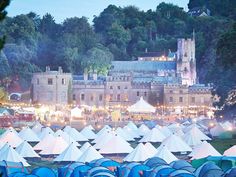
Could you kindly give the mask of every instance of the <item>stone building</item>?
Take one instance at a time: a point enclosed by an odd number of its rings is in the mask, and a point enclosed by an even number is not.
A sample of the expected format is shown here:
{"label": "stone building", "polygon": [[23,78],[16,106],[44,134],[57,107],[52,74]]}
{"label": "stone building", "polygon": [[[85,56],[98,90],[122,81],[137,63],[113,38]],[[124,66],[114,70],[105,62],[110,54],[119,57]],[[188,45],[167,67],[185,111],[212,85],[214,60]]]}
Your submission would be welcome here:
{"label": "stone building", "polygon": [[[64,103],[68,102],[69,85],[69,81],[72,81],[72,88],[71,95],[73,102],[79,105],[86,105],[100,107],[127,106],[137,102],[142,97],[150,103],[156,106],[174,107],[179,106],[185,107],[194,106],[212,106],[211,87],[199,84],[197,84],[196,64],[195,53],[195,40],[193,36],[193,39],[179,39],[177,45],[177,52],[170,52],[166,55],[154,53],[145,53],[135,61],[115,61],[111,62],[111,66],[107,76],[100,76],[95,73],[88,73],[86,72],[82,75],[74,75],[62,73],[61,68],[58,72],[48,71],[44,73],[36,73],[33,78],[32,82],[33,86],[33,101],[36,101],[46,103]],[[66,82],[62,84],[64,78]]]}
{"label": "stone building", "polygon": [[61,67],[59,67],[58,71],[50,71],[50,67],[46,67],[46,71],[41,73],[34,73],[32,80],[32,101],[36,103],[51,104],[67,104],[71,94],[72,88],[72,74],[70,73],[63,73],[63,71]]}

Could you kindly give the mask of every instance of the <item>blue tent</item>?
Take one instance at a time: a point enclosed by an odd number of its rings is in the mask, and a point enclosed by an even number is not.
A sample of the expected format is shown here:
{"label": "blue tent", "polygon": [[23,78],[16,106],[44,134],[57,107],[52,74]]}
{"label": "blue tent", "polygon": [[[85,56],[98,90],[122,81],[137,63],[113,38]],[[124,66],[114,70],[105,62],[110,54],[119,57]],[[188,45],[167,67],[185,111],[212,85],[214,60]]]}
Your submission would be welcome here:
{"label": "blue tent", "polygon": [[213,176],[213,175],[217,176],[221,176],[225,173],[213,162],[206,162],[195,171],[195,175],[198,176],[203,177],[207,177],[211,175]]}
{"label": "blue tent", "polygon": [[118,166],[117,176],[120,177],[140,177],[140,174],[144,173],[143,172],[143,171],[148,170],[151,168],[147,166],[139,163],[130,163],[128,164],[124,164],[123,166],[119,167]]}
{"label": "blue tent", "polygon": [[150,170],[144,171],[144,175],[142,176],[147,177],[159,177],[168,176],[171,172],[175,171],[175,169],[168,165],[161,165],[159,166],[158,166]]}
{"label": "blue tent", "polygon": [[33,176],[34,175],[36,175],[40,177],[56,177],[56,176],[55,172],[51,169],[46,167],[40,167],[35,169],[32,171]]}
{"label": "blue tent", "polygon": [[114,175],[106,172],[100,172],[96,174],[90,177],[116,177]]}
{"label": "blue tent", "polygon": [[107,168],[103,167],[94,167],[87,171],[88,172],[84,175],[86,176],[82,176],[84,177],[96,175],[96,174],[104,172],[104,173],[108,173],[112,175],[114,175],[114,173]]}
{"label": "blue tent", "polygon": [[27,169],[25,168],[21,162],[14,162],[0,161],[0,174],[2,174],[2,177],[8,177],[9,174],[18,172],[27,173],[28,173]]}
{"label": "blue tent", "polygon": [[225,177],[235,177],[236,175],[236,168],[231,168],[233,169],[228,170],[225,175]]}
{"label": "blue tent", "polygon": [[170,165],[171,166],[175,169],[180,170],[180,169],[189,171],[189,172],[193,173],[195,171],[195,167],[194,169],[191,164],[188,162],[184,160],[175,160],[177,161],[173,161]]}
{"label": "blue tent", "polygon": [[236,157],[220,156],[209,156],[206,158],[208,161],[212,161],[213,162],[218,166],[224,171],[226,171],[236,166]]}
{"label": "blue tent", "polygon": [[9,177],[39,177],[36,175],[23,173],[21,172],[15,172],[17,173],[13,173],[8,176]]}
{"label": "blue tent", "polygon": [[58,177],[72,177],[77,176],[81,173],[86,172],[90,169],[92,168],[88,166],[83,163],[71,163],[73,164],[69,164],[63,167],[58,168]]}
{"label": "blue tent", "polygon": [[[196,176],[192,173],[188,171],[184,170],[175,170],[177,171],[173,171],[173,172],[169,174],[169,176],[174,177],[194,177]],[[200,176],[198,177],[202,177],[204,176]]]}
{"label": "blue tent", "polygon": [[89,166],[94,167],[99,166],[106,167],[110,169],[110,167],[116,167],[120,166],[120,163],[117,162],[113,160],[106,158],[102,158],[100,159],[94,160],[89,163]]}
{"label": "blue tent", "polygon": [[152,168],[160,165],[167,165],[169,164],[162,159],[158,157],[154,157],[147,159],[144,163],[144,165],[148,166]]}

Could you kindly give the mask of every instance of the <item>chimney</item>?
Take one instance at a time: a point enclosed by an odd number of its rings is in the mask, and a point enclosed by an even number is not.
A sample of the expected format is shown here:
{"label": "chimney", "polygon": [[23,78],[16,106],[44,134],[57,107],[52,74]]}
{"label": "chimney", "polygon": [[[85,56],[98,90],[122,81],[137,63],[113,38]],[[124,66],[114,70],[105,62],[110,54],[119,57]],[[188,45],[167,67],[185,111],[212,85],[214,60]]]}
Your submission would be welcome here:
{"label": "chimney", "polygon": [[97,73],[96,69],[93,73],[93,80],[97,80],[97,76],[98,78]]}
{"label": "chimney", "polygon": [[46,72],[49,72],[50,71],[50,67],[48,66],[46,66]]}
{"label": "chimney", "polygon": [[86,82],[88,79],[88,73],[87,69],[84,69],[84,72],[83,77]]}
{"label": "chimney", "polygon": [[61,75],[63,72],[62,67],[60,65],[58,68],[58,71]]}

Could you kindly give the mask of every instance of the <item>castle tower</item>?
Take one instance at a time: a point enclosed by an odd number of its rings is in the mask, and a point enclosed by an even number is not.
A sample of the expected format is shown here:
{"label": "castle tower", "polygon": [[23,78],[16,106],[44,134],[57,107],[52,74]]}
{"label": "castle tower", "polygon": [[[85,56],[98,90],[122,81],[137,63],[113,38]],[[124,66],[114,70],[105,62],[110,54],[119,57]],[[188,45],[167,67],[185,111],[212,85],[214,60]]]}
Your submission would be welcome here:
{"label": "castle tower", "polygon": [[195,48],[195,36],[193,32],[193,38],[183,39],[178,39],[177,58],[177,74],[181,76],[183,85],[191,85],[196,84],[197,76],[196,71],[196,67]]}

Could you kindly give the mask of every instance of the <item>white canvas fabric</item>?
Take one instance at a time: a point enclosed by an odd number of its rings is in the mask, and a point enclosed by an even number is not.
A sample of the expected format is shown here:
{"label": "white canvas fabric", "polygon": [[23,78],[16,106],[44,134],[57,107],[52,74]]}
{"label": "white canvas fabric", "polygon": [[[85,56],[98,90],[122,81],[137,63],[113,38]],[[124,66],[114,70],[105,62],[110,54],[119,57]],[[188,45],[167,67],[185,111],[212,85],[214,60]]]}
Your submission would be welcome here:
{"label": "white canvas fabric", "polygon": [[141,143],[139,143],[136,148],[123,159],[123,161],[128,162],[142,162],[146,160],[151,157],[152,157],[152,155],[145,146]]}
{"label": "white canvas fabric", "polygon": [[134,124],[131,120],[126,126],[133,130],[138,130],[138,128],[135,123]]}
{"label": "white canvas fabric", "polygon": [[30,166],[24,158],[20,155],[10,146],[6,144],[3,151],[0,152],[0,161],[4,161],[3,160],[11,162],[22,162],[23,165],[27,167],[28,166]]}
{"label": "white canvas fabric", "polygon": [[75,145],[79,147],[80,146],[81,146],[78,142],[73,139],[69,134],[61,130],[57,130],[54,135],[57,136],[61,136],[67,143],[68,144],[74,143]]}
{"label": "white canvas fabric", "polygon": [[54,135],[54,134],[53,130],[49,127],[45,127],[41,129],[41,132],[39,132],[38,136],[40,140],[41,140],[50,133],[50,134]]}
{"label": "white canvas fabric", "polygon": [[156,108],[151,105],[144,100],[143,97],[140,97],[140,100],[134,104],[127,108],[128,111],[132,113],[155,113],[156,109]]}
{"label": "white canvas fabric", "polygon": [[111,131],[113,129],[108,125],[106,125],[100,130],[99,131],[97,134],[97,136],[99,136],[105,131]]}
{"label": "white canvas fabric", "polygon": [[166,138],[161,144],[161,145],[165,145],[167,149],[171,152],[191,152],[192,150],[193,149],[178,136],[174,134],[172,134],[172,135]]}
{"label": "white canvas fabric", "polygon": [[23,141],[18,135],[18,134],[11,130],[10,130],[5,133],[4,134],[0,139],[1,142],[6,143],[10,143],[8,144],[14,148],[20,145]]}
{"label": "white canvas fabric", "polygon": [[72,137],[75,141],[82,142],[88,141],[88,138],[87,138],[81,133],[74,128],[68,128],[70,127],[66,128],[65,127],[64,132],[65,132]]}
{"label": "white canvas fabric", "polygon": [[155,156],[160,158],[166,161],[168,164],[176,160],[177,160],[176,156],[173,155],[168,149],[165,145],[161,145],[161,146],[157,148],[157,154],[156,152]]}
{"label": "white canvas fabric", "polygon": [[118,127],[115,132],[120,136],[127,141],[135,141],[135,139],[130,135],[125,132],[122,128]]}
{"label": "white canvas fabric", "polygon": [[42,140],[33,147],[34,150],[42,150],[46,147],[48,146],[53,142],[54,142],[55,137],[53,136],[55,135],[53,135],[49,132]]}
{"label": "white canvas fabric", "polygon": [[192,157],[191,160],[203,158],[209,156],[221,156],[221,155],[212,145],[205,141],[203,142],[195,148],[194,148],[192,153],[191,154]]}
{"label": "white canvas fabric", "polygon": [[143,136],[149,132],[151,130],[144,124],[143,124],[137,129],[139,129],[139,133],[142,137]]}
{"label": "white canvas fabric", "polygon": [[195,125],[190,129],[189,128],[189,132],[188,130],[185,134],[192,134],[192,136],[194,136],[198,138],[199,139],[204,141],[205,140],[211,140],[211,138],[210,138],[206,135]]}
{"label": "white canvas fabric", "polygon": [[38,154],[43,155],[57,155],[62,153],[68,146],[67,142],[60,136],[58,136],[54,138],[54,142],[53,140],[52,142],[47,145],[49,146],[44,147],[40,153]]}
{"label": "white canvas fabric", "polygon": [[19,132],[19,137],[24,140],[28,142],[39,142],[40,140],[38,137],[35,132],[28,127],[23,129]]}
{"label": "white canvas fabric", "polygon": [[96,160],[104,157],[92,146],[89,146],[78,159],[77,161],[80,162],[84,163],[87,162],[92,162],[90,161]]}
{"label": "white canvas fabric", "polygon": [[71,117],[82,117],[82,110],[80,108],[76,107],[72,109],[71,112]]}
{"label": "white canvas fabric", "polygon": [[86,127],[79,133],[81,133],[88,139],[95,139],[97,136],[92,130],[91,128],[87,127]]}
{"label": "white canvas fabric", "polygon": [[144,136],[139,142],[161,142],[166,138],[158,128],[154,128],[151,130],[146,134]]}
{"label": "white canvas fabric", "polygon": [[20,154],[22,157],[27,158],[39,158],[40,156],[35,152],[30,144],[26,141],[25,141],[22,143],[16,148],[16,153],[17,151],[19,155]]}
{"label": "white canvas fabric", "polygon": [[78,159],[82,154],[82,152],[77,148],[76,144],[72,143],[60,154],[60,155],[56,157],[53,161],[62,162],[74,162],[78,160]]}
{"label": "white canvas fabric", "polygon": [[164,135],[167,137],[173,134],[173,132],[166,126],[161,127],[159,128],[160,130],[163,134]]}
{"label": "white canvas fabric", "polygon": [[216,137],[225,132],[225,129],[219,124],[216,125],[216,126],[210,129],[210,134],[214,137]]}
{"label": "white canvas fabric", "polygon": [[149,151],[152,156],[153,156],[157,153],[157,149],[150,143],[148,142],[146,143],[145,144],[145,148]]}
{"label": "white canvas fabric", "polygon": [[123,131],[126,131],[124,132],[130,135],[128,136],[131,136],[133,138],[140,138],[139,132],[138,129],[136,130],[129,128],[131,127],[126,126],[124,128],[123,126]]}
{"label": "white canvas fabric", "polygon": [[105,134],[102,135],[104,136],[100,136],[96,143],[93,147],[98,150],[102,148],[107,142],[111,140],[112,137],[113,139],[113,136],[114,132],[108,132]]}
{"label": "white canvas fabric", "polygon": [[80,149],[80,150],[82,153],[86,151],[88,148],[88,147],[92,146],[89,142],[85,142],[87,143],[83,144],[81,148]]}
{"label": "white canvas fabric", "polygon": [[101,154],[126,154],[132,152],[133,149],[128,142],[123,139],[123,138],[116,134],[115,134],[113,135],[112,135],[111,139],[106,142],[101,148],[99,151]]}
{"label": "white canvas fabric", "polygon": [[39,134],[40,133],[42,128],[43,128],[43,125],[38,122],[36,122],[36,124],[32,127],[32,131],[33,131],[37,134]]}
{"label": "white canvas fabric", "polygon": [[225,151],[223,155],[226,156],[236,156],[236,145],[235,145],[231,147]]}

